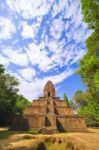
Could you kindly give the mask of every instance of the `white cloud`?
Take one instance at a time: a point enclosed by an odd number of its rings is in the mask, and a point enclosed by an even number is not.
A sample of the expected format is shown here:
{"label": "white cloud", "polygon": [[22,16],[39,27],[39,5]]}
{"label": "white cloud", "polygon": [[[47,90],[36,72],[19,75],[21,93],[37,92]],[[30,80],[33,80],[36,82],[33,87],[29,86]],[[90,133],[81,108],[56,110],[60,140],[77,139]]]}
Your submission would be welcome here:
{"label": "white cloud", "polygon": [[31,81],[33,78],[34,77],[36,76],[36,71],[32,69],[34,68],[32,68],[28,67],[30,68],[26,68],[24,69],[19,71],[21,76],[25,78],[26,80]]}
{"label": "white cloud", "polygon": [[19,87],[20,89],[20,93],[24,95],[24,96],[30,100],[32,100],[36,98],[38,98],[38,96],[42,96],[43,94],[43,90],[45,83],[49,80],[50,80],[55,84],[62,82],[62,81],[68,77],[73,74],[73,70],[69,69],[71,70],[67,70],[59,74],[53,76],[49,76],[41,79],[39,78],[35,78],[33,81],[33,82],[22,81]]}
{"label": "white cloud", "polygon": [[62,31],[63,31],[65,26],[64,22],[60,19],[55,19],[54,21],[53,19],[52,25],[50,29],[51,35],[52,35],[54,39],[59,39],[61,37]]}
{"label": "white cloud", "polygon": [[0,40],[5,39],[10,39],[12,36],[14,32],[15,34],[16,29],[14,24],[10,19],[2,17],[0,17]]}
{"label": "white cloud", "polygon": [[27,49],[26,49],[30,62],[31,60],[32,65],[36,65],[37,64],[39,66],[40,70],[44,71],[45,69],[45,72],[48,68],[51,62],[51,59],[49,58],[46,50],[44,50],[44,43],[43,43],[39,45],[33,43],[32,44],[31,43]]}
{"label": "white cloud", "polygon": [[13,63],[17,65],[23,66],[27,66],[28,64],[28,58],[26,54],[27,53],[23,53],[18,51],[14,49],[9,48],[3,49],[3,54],[7,55],[5,56],[9,58],[9,62]]}
{"label": "white cloud", "polygon": [[74,16],[74,14],[75,16],[78,9],[79,3],[80,5],[79,0],[75,0],[73,1],[72,1],[71,5],[68,1],[66,4],[67,4],[65,8],[66,8],[64,12],[66,12],[64,14],[64,18],[70,18]]}
{"label": "white cloud", "polygon": [[[44,72],[48,72],[51,69],[53,69],[58,66],[59,67],[61,67],[68,64],[69,61],[72,57],[74,53],[72,50],[67,51],[69,52],[65,51],[64,52],[63,46],[64,46],[63,42],[64,44],[64,40],[62,41],[59,43],[58,43],[55,41],[51,41],[49,44],[50,49],[51,50],[47,51],[44,49],[45,45],[43,44],[46,44],[42,42],[42,44],[38,45],[33,43],[29,45],[30,46],[26,49],[27,53],[28,56],[30,61],[32,64],[33,65],[38,65],[39,69]],[[51,52],[53,52],[52,56],[49,57],[48,54]],[[65,65],[64,62],[64,57],[65,59]]]}
{"label": "white cloud", "polygon": [[65,31],[67,31],[68,30],[70,26],[68,22],[65,24]]}
{"label": "white cloud", "polygon": [[22,27],[23,25],[23,28],[22,33],[21,33],[24,38],[33,38],[35,34],[35,32],[33,32],[33,30],[31,26],[26,23],[23,23]]}
{"label": "white cloud", "polygon": [[[46,51],[45,47],[46,45],[46,43],[42,42],[42,43],[38,45],[33,43],[28,45],[28,48],[26,48],[26,51],[29,58],[29,62],[30,61],[32,65],[38,65],[38,66],[40,70],[40,71],[47,72],[53,69],[54,70],[58,65],[58,69],[59,67],[68,66],[70,63],[70,61],[74,62],[78,62],[81,57],[85,52],[84,48],[83,50],[77,49],[76,45],[72,44],[67,45],[69,46],[64,47],[65,45],[65,40],[63,40],[59,43],[60,42],[56,42],[58,41],[56,40],[51,41],[53,40],[49,41],[48,45],[49,49],[49,51]],[[52,54],[50,57],[49,54],[51,51],[52,53]]]}
{"label": "white cloud", "polygon": [[50,40],[48,43],[48,45],[50,49],[50,51],[55,53],[57,51],[59,44],[57,40]]}
{"label": "white cloud", "polygon": [[45,84],[48,80],[50,80],[55,84],[62,82],[62,81],[74,73],[73,69],[70,69],[66,70],[63,72],[59,74],[57,74],[53,76],[49,76],[44,79],[45,83],[44,81]]}
{"label": "white cloud", "polygon": [[25,18],[32,18],[36,16],[41,16],[46,14],[49,10],[51,6],[54,1],[55,0],[49,0],[51,1],[45,0],[36,0],[38,1],[32,0],[13,0],[15,1],[11,0],[7,0],[7,4],[10,8],[11,10],[18,13],[24,17]]}
{"label": "white cloud", "polygon": [[[74,59],[72,59],[72,61],[70,63],[71,66],[73,63],[77,63],[83,56],[85,53],[84,49],[83,51],[82,49],[81,52],[80,50],[78,55],[77,53],[74,57]],[[76,52],[78,53],[78,51]]]}
{"label": "white cloud", "polygon": [[22,31],[21,36],[22,34],[23,38],[32,38],[32,40],[35,36],[38,30],[38,25],[39,27],[40,22],[37,23],[37,22],[31,25],[28,25],[27,22],[22,22],[21,26],[22,24]]}
{"label": "white cloud", "polygon": [[[1,21],[0,22],[0,39],[9,39],[6,43],[1,43],[2,51],[0,57],[0,62],[7,66],[9,70],[8,71],[19,79],[20,83],[20,93],[30,99],[38,97],[42,93],[43,87],[47,80],[52,80],[54,84],[60,83],[69,76],[73,74],[73,70],[70,66],[76,63],[81,59],[85,52],[84,45],[85,40],[88,36],[90,32],[87,30],[87,26],[83,23],[82,24],[82,19],[81,10],[79,9],[80,5],[80,0],[60,0],[57,2],[54,0],[6,0],[5,8],[7,5],[10,9],[6,8],[9,10],[9,19],[7,18],[0,17]],[[64,68],[67,69],[60,74],[56,73],[61,71],[59,70]],[[12,41],[10,38],[17,30],[17,32]],[[13,63],[14,69],[10,68],[10,63]],[[60,41],[59,39],[64,31],[64,35]],[[23,37],[20,41],[20,34]],[[15,22],[12,22],[11,18],[16,17],[12,20]],[[52,71],[55,75],[50,74]],[[54,39],[54,40],[49,36],[51,35]],[[40,71],[38,73],[36,68]],[[32,37],[32,40],[28,39]],[[20,65],[17,67],[16,69],[16,65]],[[44,15],[48,14],[48,16]],[[18,67],[20,68],[18,71]],[[16,29],[15,27],[16,24]]]}
{"label": "white cloud", "polygon": [[57,3],[54,4],[53,9],[52,16],[55,17],[55,14],[56,16],[59,12],[63,11],[65,7],[68,7],[68,0],[60,0],[57,5]]}
{"label": "white cloud", "polygon": [[6,68],[9,64],[9,59],[4,57],[5,56],[0,55],[0,64],[3,64]]}

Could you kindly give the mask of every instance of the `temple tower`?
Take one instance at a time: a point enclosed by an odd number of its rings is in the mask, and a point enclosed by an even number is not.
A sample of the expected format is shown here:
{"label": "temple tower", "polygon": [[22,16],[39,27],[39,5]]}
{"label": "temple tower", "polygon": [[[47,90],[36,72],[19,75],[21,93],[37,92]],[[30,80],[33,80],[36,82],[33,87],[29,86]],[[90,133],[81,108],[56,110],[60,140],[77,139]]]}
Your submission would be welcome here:
{"label": "temple tower", "polygon": [[45,97],[46,97],[47,102],[46,111],[45,126],[47,130],[50,129],[57,129],[56,124],[56,117],[55,112],[54,99],[53,99],[55,96],[55,89],[53,83],[50,81],[48,81],[45,85],[43,92],[44,96]]}
{"label": "temple tower", "polygon": [[43,133],[53,132],[60,131],[82,131],[86,129],[86,127],[85,120],[82,118],[74,114],[73,108],[72,108],[69,106],[67,104],[64,100],[60,100],[60,98],[56,96],[55,89],[55,88],[52,82],[50,81],[48,81],[45,85],[43,92],[43,96],[38,98],[37,100],[33,100],[32,105],[25,108],[24,113],[24,115],[20,117],[21,116],[15,117],[12,126],[13,131],[14,130],[22,130],[36,128],[41,129]]}
{"label": "temple tower", "polygon": [[45,85],[43,92],[44,96],[47,97],[55,97],[55,89],[53,83],[50,81],[48,81]]}

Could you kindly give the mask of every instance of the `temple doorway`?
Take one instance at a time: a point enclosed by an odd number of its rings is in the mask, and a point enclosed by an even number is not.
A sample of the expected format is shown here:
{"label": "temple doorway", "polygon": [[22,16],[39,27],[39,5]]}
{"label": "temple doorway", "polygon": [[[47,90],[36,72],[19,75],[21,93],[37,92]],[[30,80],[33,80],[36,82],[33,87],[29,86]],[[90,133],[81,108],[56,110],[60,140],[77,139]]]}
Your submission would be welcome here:
{"label": "temple doorway", "polygon": [[49,93],[48,91],[48,97],[52,96],[51,95],[50,91]]}

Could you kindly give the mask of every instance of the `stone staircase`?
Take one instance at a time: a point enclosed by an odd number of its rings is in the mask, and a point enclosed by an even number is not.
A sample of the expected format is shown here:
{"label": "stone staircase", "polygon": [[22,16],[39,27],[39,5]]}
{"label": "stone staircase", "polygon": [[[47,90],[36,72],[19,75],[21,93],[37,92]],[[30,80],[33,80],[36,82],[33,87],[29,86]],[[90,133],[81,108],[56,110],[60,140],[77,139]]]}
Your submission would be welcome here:
{"label": "stone staircase", "polygon": [[53,134],[57,132],[57,128],[55,127],[46,127],[42,129],[42,134]]}
{"label": "stone staircase", "polygon": [[45,134],[51,134],[55,133],[57,129],[56,124],[56,118],[54,104],[53,99],[50,97],[49,96],[47,100],[46,113],[45,126],[42,130],[42,133]]}

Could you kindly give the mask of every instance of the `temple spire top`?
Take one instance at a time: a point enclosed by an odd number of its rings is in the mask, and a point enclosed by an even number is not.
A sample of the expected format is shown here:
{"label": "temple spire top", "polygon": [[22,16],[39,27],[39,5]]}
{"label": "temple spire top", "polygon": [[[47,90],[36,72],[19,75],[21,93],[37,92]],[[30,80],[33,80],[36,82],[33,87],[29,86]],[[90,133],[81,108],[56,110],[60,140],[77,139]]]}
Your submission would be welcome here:
{"label": "temple spire top", "polygon": [[55,88],[52,82],[50,80],[48,81],[47,82],[45,85],[43,92],[44,96],[48,97],[53,96],[55,96]]}

